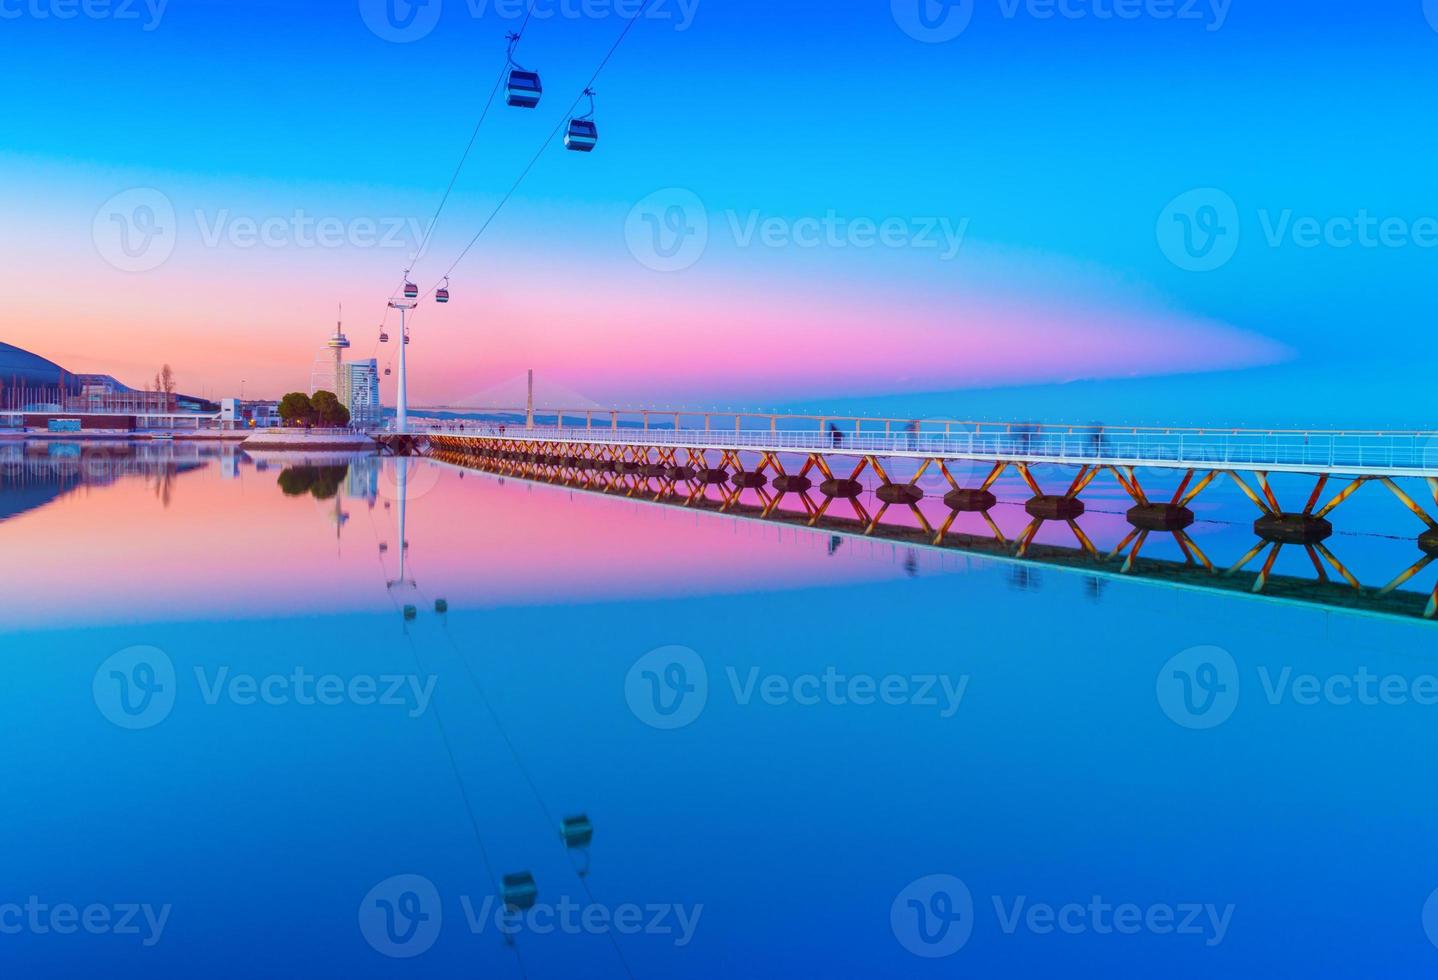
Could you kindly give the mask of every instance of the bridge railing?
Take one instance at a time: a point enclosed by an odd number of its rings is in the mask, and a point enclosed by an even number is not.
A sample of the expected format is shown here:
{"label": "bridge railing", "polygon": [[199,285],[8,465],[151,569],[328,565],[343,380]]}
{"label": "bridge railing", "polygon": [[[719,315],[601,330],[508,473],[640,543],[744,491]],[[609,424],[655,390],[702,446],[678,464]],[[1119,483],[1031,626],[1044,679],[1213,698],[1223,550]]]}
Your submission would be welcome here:
{"label": "bridge railing", "polygon": [[917,432],[866,434],[777,431],[723,431],[688,429],[526,428],[469,423],[462,429],[453,424],[428,427],[433,434],[456,434],[595,444],[699,447],[787,451],[823,451],[834,453],[1066,462],[1128,462],[1172,466],[1224,465],[1252,469],[1264,467],[1351,471],[1415,472],[1438,476],[1438,434],[1302,434],[1246,432],[1127,432],[1115,434],[983,433],[936,434]]}

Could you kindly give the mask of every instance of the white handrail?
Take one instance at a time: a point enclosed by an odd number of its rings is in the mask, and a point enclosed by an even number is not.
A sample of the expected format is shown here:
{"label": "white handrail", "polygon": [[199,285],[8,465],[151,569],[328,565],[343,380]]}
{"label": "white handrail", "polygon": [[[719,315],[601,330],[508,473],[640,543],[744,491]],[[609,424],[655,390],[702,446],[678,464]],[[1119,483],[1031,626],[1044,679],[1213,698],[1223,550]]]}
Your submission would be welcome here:
{"label": "white handrail", "polygon": [[691,429],[525,428],[521,425],[452,423],[422,428],[430,434],[512,438],[517,440],[592,444],[787,451],[822,451],[847,455],[918,456],[1067,463],[1138,464],[1169,466],[1236,466],[1247,470],[1265,467],[1342,472],[1380,472],[1438,475],[1438,435],[1301,435],[1246,432],[1202,433],[1189,432],[1121,434],[970,433],[946,435],[910,432],[882,435],[779,431],[732,431]]}

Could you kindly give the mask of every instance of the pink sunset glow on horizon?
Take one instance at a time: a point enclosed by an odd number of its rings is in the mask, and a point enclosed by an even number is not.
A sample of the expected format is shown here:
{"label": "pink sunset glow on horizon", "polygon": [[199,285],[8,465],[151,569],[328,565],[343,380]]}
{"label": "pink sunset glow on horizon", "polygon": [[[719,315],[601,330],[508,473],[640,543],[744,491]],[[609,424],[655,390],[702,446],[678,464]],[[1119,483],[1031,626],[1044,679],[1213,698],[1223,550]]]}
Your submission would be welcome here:
{"label": "pink sunset glow on horizon", "polygon": [[[1199,372],[1274,364],[1291,356],[1284,346],[1259,335],[1206,319],[1106,299],[1077,302],[965,292],[961,295],[907,294],[900,300],[872,285],[698,283],[685,278],[566,280],[562,289],[533,272],[498,289],[470,282],[446,308],[421,307],[412,323],[411,398],[417,404],[461,404],[528,369],[599,402],[651,403],[657,399],[699,405],[746,397],[781,401],[838,394],[869,395]],[[177,263],[165,276],[133,277],[99,271],[31,315],[15,318],[3,339],[56,361],[71,371],[111,373],[133,385],[144,385],[161,362],[175,365],[182,390],[217,397],[237,393],[242,379],[250,397],[273,397],[308,384],[310,366],[339,315],[336,305],[291,277],[270,280],[262,305],[216,270],[197,278]],[[353,359],[377,357],[382,367],[393,362],[398,347],[376,343],[383,304],[352,299],[343,311]],[[365,288],[355,284],[340,292],[360,298]],[[385,385],[385,402],[393,403],[393,377]],[[397,316],[386,327],[398,339]]]}

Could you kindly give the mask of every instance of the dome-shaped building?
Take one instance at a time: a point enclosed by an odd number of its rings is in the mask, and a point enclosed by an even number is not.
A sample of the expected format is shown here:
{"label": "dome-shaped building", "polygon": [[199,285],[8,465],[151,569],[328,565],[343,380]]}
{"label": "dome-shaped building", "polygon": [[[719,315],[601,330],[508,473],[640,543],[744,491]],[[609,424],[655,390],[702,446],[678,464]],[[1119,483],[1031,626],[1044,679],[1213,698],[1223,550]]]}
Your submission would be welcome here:
{"label": "dome-shaped building", "polygon": [[79,394],[80,387],[78,379],[60,366],[44,358],[12,345],[0,342],[0,406],[17,409],[27,404],[57,402],[65,396]]}

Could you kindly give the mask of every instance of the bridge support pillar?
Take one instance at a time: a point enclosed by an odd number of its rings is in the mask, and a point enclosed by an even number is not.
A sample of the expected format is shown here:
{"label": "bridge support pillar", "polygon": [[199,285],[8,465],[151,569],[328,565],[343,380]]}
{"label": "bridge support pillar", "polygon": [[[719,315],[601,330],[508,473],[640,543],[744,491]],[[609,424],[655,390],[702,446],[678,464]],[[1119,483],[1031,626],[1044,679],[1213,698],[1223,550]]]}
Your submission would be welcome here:
{"label": "bridge support pillar", "polygon": [[1189,508],[1173,504],[1162,504],[1148,503],[1134,506],[1127,511],[1126,517],[1130,525],[1141,531],[1171,531],[1184,530],[1194,523],[1195,515]]}
{"label": "bridge support pillar", "polygon": [[1326,519],[1303,513],[1289,513],[1273,512],[1256,519],[1253,527],[1255,534],[1266,541],[1283,544],[1313,545],[1324,541],[1333,534],[1333,525]]}

